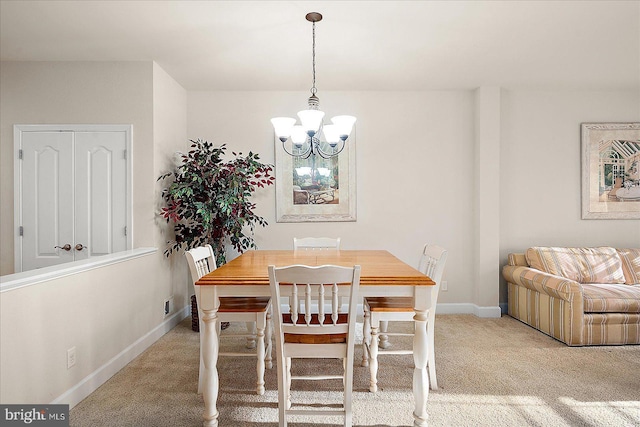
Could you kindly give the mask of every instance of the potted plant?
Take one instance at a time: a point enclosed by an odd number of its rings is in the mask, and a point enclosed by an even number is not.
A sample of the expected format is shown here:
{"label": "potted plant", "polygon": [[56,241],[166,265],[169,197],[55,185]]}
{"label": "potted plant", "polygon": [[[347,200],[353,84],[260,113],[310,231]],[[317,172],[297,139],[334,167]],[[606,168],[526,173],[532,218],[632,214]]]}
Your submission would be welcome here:
{"label": "potted plant", "polygon": [[174,225],[175,238],[169,242],[164,255],[169,256],[173,251],[186,250],[207,244],[212,244],[218,266],[226,263],[225,248],[227,241],[240,253],[251,248],[256,248],[253,233],[256,225],[267,226],[266,220],[254,212],[255,204],[250,201],[250,196],[258,189],[274,184],[273,166],[261,163],[258,154],[251,152],[246,156],[233,152],[234,159],[224,160],[226,144],[216,147],[212,143],[199,139],[192,142],[190,151],[182,156],[182,163],[173,170],[161,176],[157,180],[172,179],[162,191],[162,197],[165,205],[159,214]]}

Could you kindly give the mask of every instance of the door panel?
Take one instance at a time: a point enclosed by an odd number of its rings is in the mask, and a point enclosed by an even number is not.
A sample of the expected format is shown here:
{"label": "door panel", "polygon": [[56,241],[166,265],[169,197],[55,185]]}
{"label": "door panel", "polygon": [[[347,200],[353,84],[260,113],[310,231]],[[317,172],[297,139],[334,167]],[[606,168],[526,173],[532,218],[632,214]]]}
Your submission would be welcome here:
{"label": "door panel", "polygon": [[[24,233],[15,233],[15,271],[19,272],[131,249],[132,240],[126,231],[131,225],[131,206],[130,159],[126,154],[130,151],[132,127],[128,125],[14,125],[14,145],[18,154],[15,165],[14,217],[17,229]],[[69,244],[69,250],[56,248]]]}
{"label": "door panel", "polygon": [[76,260],[126,250],[127,246],[125,233],[126,219],[126,136],[125,132],[110,131],[108,132],[76,132],[75,154],[76,158],[76,188],[75,201],[76,223],[75,230],[76,244],[81,244],[88,248],[76,251]]}
{"label": "door panel", "polygon": [[21,169],[22,175],[22,212],[24,231],[22,242],[23,259],[22,264],[23,271],[75,260],[73,250],[67,251],[55,247],[73,243],[73,173],[72,156],[73,134],[69,132],[29,132],[22,135],[23,164]]}

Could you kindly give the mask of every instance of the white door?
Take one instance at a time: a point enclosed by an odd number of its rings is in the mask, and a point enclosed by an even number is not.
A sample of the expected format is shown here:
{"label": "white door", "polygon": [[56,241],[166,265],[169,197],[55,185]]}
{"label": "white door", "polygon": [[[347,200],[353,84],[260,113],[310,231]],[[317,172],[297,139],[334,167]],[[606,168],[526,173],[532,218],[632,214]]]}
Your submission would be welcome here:
{"label": "white door", "polygon": [[74,252],[71,248],[74,241],[73,192],[73,132],[27,132],[22,135],[22,216],[23,220],[22,257],[22,271],[53,265],[74,260]]}
{"label": "white door", "polygon": [[75,132],[75,231],[74,248],[75,260],[127,250],[126,231],[126,201],[125,197],[126,179],[126,135],[122,132]]}
{"label": "white door", "polygon": [[114,125],[75,126],[31,125],[15,126],[16,142],[22,158],[16,166],[18,186],[16,190],[16,224],[20,232],[16,240],[16,272],[24,271],[121,251],[131,248],[130,162],[126,153],[130,151],[131,127]]}

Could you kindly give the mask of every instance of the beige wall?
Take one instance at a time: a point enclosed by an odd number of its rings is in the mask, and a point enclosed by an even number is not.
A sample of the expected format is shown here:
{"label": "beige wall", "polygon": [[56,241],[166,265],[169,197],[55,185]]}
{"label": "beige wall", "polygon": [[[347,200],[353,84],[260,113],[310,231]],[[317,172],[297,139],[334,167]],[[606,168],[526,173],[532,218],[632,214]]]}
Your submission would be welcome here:
{"label": "beige wall", "polygon": [[[164,237],[156,217],[157,187],[156,178],[166,167],[165,156],[174,150],[173,144],[186,138],[186,91],[153,62],[43,62],[33,63],[7,62],[1,64],[2,115],[0,119],[0,144],[2,167],[2,189],[0,194],[2,275],[13,272],[13,241],[4,236],[12,236],[13,176],[13,124],[67,123],[133,123],[133,221],[134,247],[158,247],[159,251],[150,255],[74,275],[0,293],[1,334],[0,339],[0,401],[4,403],[49,402],[67,393],[61,403],[75,403],[83,392],[99,385],[122,363],[133,357],[165,332],[170,322],[179,321],[187,304],[187,273],[174,273],[171,260],[167,260],[162,253]],[[174,295],[174,317],[164,319],[163,301]],[[77,364],[69,370],[66,366],[66,350],[74,346],[77,351]],[[81,391],[68,393],[76,385]]]}
{"label": "beige wall", "polygon": [[[187,147],[187,93],[178,83],[159,66],[153,63],[153,126],[154,132],[153,177],[157,178],[174,167],[174,153]],[[183,254],[173,254],[161,264],[162,274],[171,277],[170,288],[164,290],[166,296],[173,295],[174,299],[174,306],[178,309],[189,304],[188,297],[193,292],[189,291],[190,277]],[[156,226],[155,241],[153,245],[159,248],[161,254],[165,250],[167,240],[173,238],[173,229],[164,221],[154,215]],[[154,206],[153,214],[158,213],[161,205],[161,194],[164,183],[156,181],[153,199],[150,203]]]}
{"label": "beige wall", "polygon": [[[581,220],[581,160],[580,124],[584,122],[638,122],[640,118],[640,90],[630,88],[623,91],[554,91],[504,90],[502,98],[502,135],[500,169],[501,214],[500,231],[500,263],[506,263],[507,253],[521,251],[535,245],[558,246],[594,246],[607,245],[621,247],[640,247],[640,220]],[[502,285],[501,298],[506,302],[506,290]]]}
{"label": "beige wall", "polygon": [[[14,403],[51,402],[109,363],[121,353],[160,324],[163,319],[160,299],[155,297],[153,288],[164,280],[158,272],[157,253],[145,257],[1,293],[0,298],[0,401],[4,404]],[[67,370],[67,349],[76,348],[76,365]],[[58,403],[75,404],[74,395]]]}

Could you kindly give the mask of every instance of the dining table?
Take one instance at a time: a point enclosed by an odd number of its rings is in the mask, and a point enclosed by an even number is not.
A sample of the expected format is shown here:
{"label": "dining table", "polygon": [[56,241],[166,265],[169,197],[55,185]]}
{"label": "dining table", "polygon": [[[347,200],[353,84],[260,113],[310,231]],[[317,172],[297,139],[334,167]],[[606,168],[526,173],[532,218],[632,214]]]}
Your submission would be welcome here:
{"label": "dining table", "polygon": [[349,267],[360,264],[361,270],[359,293],[361,297],[374,296],[396,296],[413,297],[415,313],[415,334],[413,340],[413,357],[414,361],[413,388],[415,407],[413,414],[415,427],[427,426],[427,404],[429,389],[428,364],[427,313],[431,306],[431,287],[436,284],[427,276],[385,250],[250,250],[203,276],[196,283],[200,293],[199,303],[202,314],[202,348],[201,355],[204,363],[203,382],[204,414],[204,427],[218,427],[217,399],[219,391],[219,381],[217,363],[219,350],[218,331],[216,327],[219,298],[233,296],[271,296],[267,266],[304,265],[308,266],[335,265]]}

